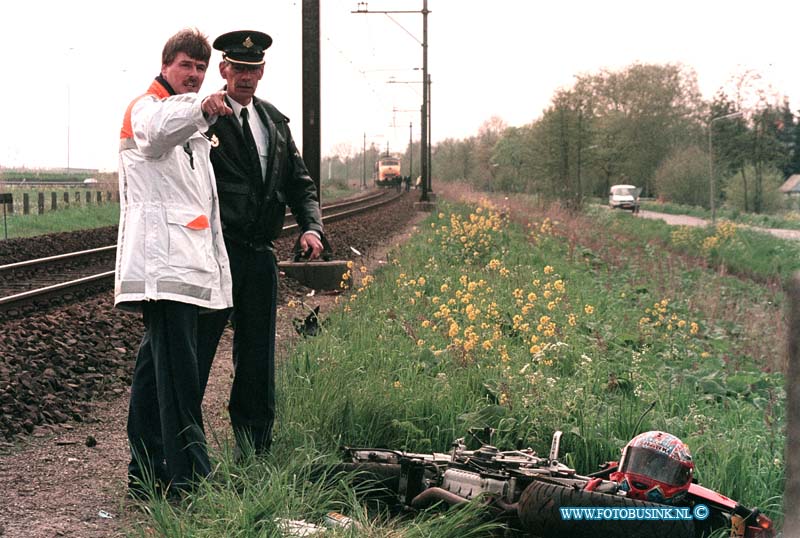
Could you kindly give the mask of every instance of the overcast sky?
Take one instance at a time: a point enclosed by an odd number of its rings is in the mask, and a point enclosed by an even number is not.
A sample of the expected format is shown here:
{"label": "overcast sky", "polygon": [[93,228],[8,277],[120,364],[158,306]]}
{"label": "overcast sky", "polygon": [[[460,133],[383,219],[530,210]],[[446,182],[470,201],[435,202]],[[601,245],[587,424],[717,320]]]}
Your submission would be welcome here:
{"label": "overcast sky", "polygon": [[[800,12],[800,2],[771,0],[752,1],[680,0],[645,2],[638,0],[429,0],[429,68],[432,80],[432,141],[475,135],[483,122],[496,115],[512,126],[526,125],[540,116],[556,89],[572,86],[575,75],[625,67],[635,63],[682,63],[695,69],[705,98],[709,98],[733,76],[753,68],[777,91],[789,97],[792,110],[800,110],[800,71],[795,34]],[[183,27],[196,26],[212,40],[221,33],[241,29],[263,30],[274,38],[258,93],[289,116],[296,141],[302,145],[302,0],[267,0],[250,3],[240,14],[232,8],[244,2],[145,0],[136,2],[39,0],[8,3],[0,20],[0,44],[4,53],[4,82],[0,87],[0,166],[59,167],[116,169],[119,130],[124,109],[132,99],[143,92],[160,69],[160,53],[166,39]],[[359,6],[356,0],[320,0],[322,36],[322,155],[345,143],[359,151],[365,134],[368,142],[402,152],[408,143],[410,122],[415,140],[419,138],[419,110],[421,102],[422,14],[352,14]],[[371,0],[369,10],[422,10],[422,0]],[[223,84],[218,72],[219,52],[214,51],[201,95],[213,92]]]}

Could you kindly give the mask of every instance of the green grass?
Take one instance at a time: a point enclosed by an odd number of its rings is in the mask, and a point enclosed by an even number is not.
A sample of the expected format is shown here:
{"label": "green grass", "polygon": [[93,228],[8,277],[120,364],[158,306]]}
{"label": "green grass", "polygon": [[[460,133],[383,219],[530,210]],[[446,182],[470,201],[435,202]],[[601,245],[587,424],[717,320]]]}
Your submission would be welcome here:
{"label": "green grass", "polygon": [[[475,514],[422,517],[411,522],[369,519],[350,490],[340,484],[330,491],[299,479],[310,461],[333,461],[339,445],[377,446],[416,451],[444,451],[470,428],[490,427],[496,431],[493,443],[503,450],[529,446],[546,453],[553,430],[563,430],[562,459],[585,474],[604,461],[617,459],[624,444],[640,430],[667,430],[690,444],[701,483],[751,506],[757,505],[778,521],[782,519],[784,394],[782,375],[771,372],[751,350],[764,347],[768,334],[750,335],[732,315],[730,305],[768,300],[732,279],[698,267],[666,274],[664,252],[634,238],[620,251],[617,232],[607,234],[606,221],[579,222],[579,234],[567,228],[579,219],[559,223],[542,215],[527,229],[511,223],[490,209],[439,204],[442,212],[431,216],[412,240],[390,258],[391,263],[374,276],[355,266],[348,277],[354,288],[328,316],[322,336],[306,339],[279,368],[277,442],[273,462],[254,466],[251,476],[235,468],[223,468],[219,476],[233,475],[258,495],[233,494],[230,485],[217,484],[219,498],[205,503],[202,492],[187,511],[154,515],[157,536],[273,536],[274,530],[256,525],[257,513],[315,521],[331,506],[357,518],[363,527],[347,536],[451,536],[458,516],[467,530],[476,523]],[[708,302],[696,296],[709,286],[724,291],[716,300],[724,315],[711,315]],[[652,228],[648,233],[666,242],[669,232]],[[270,500],[272,483],[281,502]],[[655,407],[635,429],[646,408]],[[297,317],[304,316],[305,308],[298,304]]]}
{"label": "green grass", "polygon": [[[117,225],[119,221],[119,203],[105,203],[99,206],[95,205],[72,207],[52,212],[47,212],[41,215],[34,214],[24,215],[19,212],[6,216],[5,223],[8,238],[27,237],[50,233],[71,231]],[[0,229],[0,238],[5,237],[5,231]],[[4,224],[0,222],[0,227]]]}
{"label": "green grass", "polygon": [[324,205],[336,200],[352,196],[361,192],[361,189],[343,180],[332,180],[328,181],[324,181],[321,186],[321,194],[323,206]]}
{"label": "green grass", "polygon": [[[728,220],[744,225],[767,228],[800,229],[800,211],[784,211],[774,214],[765,214],[747,213],[724,206],[716,209],[716,218]],[[642,202],[641,208],[649,211],[680,215],[687,215],[705,219],[710,221],[712,217],[711,211],[702,207],[670,203],[650,202]]]}
{"label": "green grass", "polygon": [[[479,521],[481,507],[476,505],[450,513],[447,517],[407,517],[402,520],[394,520],[370,510],[360,502],[358,492],[349,483],[348,475],[332,472],[329,463],[316,452],[313,437],[309,436],[300,444],[279,443],[268,458],[256,460],[251,456],[235,463],[228,440],[222,441],[223,450],[212,455],[218,463],[213,480],[202,482],[188,500],[176,503],[157,497],[142,506],[149,518],[127,532],[128,536],[146,538],[161,536],[172,538],[284,538],[293,525],[323,527],[326,536],[355,536],[381,538],[422,538],[435,536],[445,538],[468,538],[489,537],[496,524]],[[324,528],[323,518],[329,512],[346,513],[353,523],[351,528]]]}
{"label": "green grass", "polygon": [[781,239],[770,234],[756,231],[721,218],[715,226],[670,226],[660,220],[636,218],[627,213],[593,210],[593,214],[601,223],[602,229],[625,236],[626,247],[641,249],[658,244],[668,251],[690,255],[703,260],[713,267],[761,282],[783,282],[800,268],[800,242]]}
{"label": "green grass", "polygon": [[[45,211],[42,215],[37,214],[37,199],[39,190],[14,188],[13,192],[15,208],[13,213],[7,213],[5,219],[5,229],[3,224],[2,209],[0,209],[0,240],[7,236],[8,238],[29,237],[44,234],[118,225],[119,219],[119,203],[104,202],[98,206],[95,201],[95,191],[92,191],[92,202],[87,205],[84,198],[86,189],[78,188],[56,190],[59,210],[50,211],[50,190],[45,195]],[[337,181],[324,185],[324,204],[361,192]],[[28,193],[30,197],[30,215],[22,214],[22,193]],[[63,192],[69,192],[71,207],[65,208],[63,204]],[[74,198],[76,192],[81,194],[81,205],[75,205]],[[105,186],[102,190],[105,201]]]}

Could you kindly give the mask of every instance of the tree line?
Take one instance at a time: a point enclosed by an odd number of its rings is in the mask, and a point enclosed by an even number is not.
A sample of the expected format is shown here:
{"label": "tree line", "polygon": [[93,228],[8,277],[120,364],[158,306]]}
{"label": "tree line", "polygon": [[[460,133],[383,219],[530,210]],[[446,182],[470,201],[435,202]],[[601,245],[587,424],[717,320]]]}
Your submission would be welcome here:
{"label": "tree line", "polygon": [[[442,140],[432,148],[433,180],[466,180],[481,189],[534,194],[579,208],[588,197],[605,197],[613,184],[633,184],[642,189],[642,196],[709,208],[713,189],[716,205],[727,204],[749,212],[771,212],[783,204],[778,188],[787,177],[800,171],[800,117],[792,112],[788,99],[764,85],[758,74],[750,71],[735,76],[708,101],[702,99],[695,70],[681,64],[636,64],[620,70],[607,70],[576,76],[572,87],[557,90],[540,118],[520,127],[509,126],[496,116],[483,123],[475,137]],[[373,145],[365,152],[341,152],[329,158],[331,168],[349,168],[349,177],[359,177],[364,161],[369,185],[372,164],[380,151]],[[419,174],[419,148],[417,144],[400,155],[404,171],[413,159],[413,177]]]}

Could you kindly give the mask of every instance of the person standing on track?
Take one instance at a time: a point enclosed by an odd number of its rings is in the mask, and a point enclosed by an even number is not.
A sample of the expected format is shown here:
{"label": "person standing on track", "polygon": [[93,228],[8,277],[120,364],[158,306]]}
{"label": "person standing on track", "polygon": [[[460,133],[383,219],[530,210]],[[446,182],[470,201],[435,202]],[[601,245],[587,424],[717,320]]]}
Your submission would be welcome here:
{"label": "person standing on track", "polygon": [[184,29],[170,38],[163,48],[161,71],[144,94],[132,101],[125,114],[121,131],[119,162],[120,218],[115,276],[115,306],[142,312],[145,331],[138,353],[132,380],[127,429],[132,456],[128,470],[130,496],[140,497],[148,491],[147,483],[153,480],[157,491],[169,489],[170,494],[188,490],[196,480],[209,476],[211,471],[203,425],[201,405],[206,372],[216,349],[205,339],[212,317],[208,311],[228,312],[232,305],[232,281],[222,231],[215,179],[208,154],[213,143],[202,134],[221,116],[232,113],[221,91],[202,99],[197,94],[204,80],[211,52],[207,37],[195,29]]}
{"label": "person standing on track", "polygon": [[[273,41],[269,35],[256,31],[234,31],[219,36],[213,43],[214,48],[221,51],[220,73],[226,82],[227,104],[233,111],[232,115],[220,118],[206,134],[219,140],[219,145],[211,150],[211,161],[216,177],[225,242],[231,263],[234,305],[231,320],[234,330],[233,348],[234,378],[230,396],[229,411],[235,436],[237,453],[242,455],[252,449],[257,454],[267,453],[271,445],[275,411],[275,377],[274,366],[276,302],[278,274],[273,242],[281,233],[287,204],[302,231],[298,246],[312,259],[319,257],[323,249],[322,236],[323,228],[316,187],[294,142],[288,125],[289,119],[270,103],[254,96],[264,72],[264,53]],[[217,314],[218,324],[215,339],[219,339],[228,320],[223,314]]]}

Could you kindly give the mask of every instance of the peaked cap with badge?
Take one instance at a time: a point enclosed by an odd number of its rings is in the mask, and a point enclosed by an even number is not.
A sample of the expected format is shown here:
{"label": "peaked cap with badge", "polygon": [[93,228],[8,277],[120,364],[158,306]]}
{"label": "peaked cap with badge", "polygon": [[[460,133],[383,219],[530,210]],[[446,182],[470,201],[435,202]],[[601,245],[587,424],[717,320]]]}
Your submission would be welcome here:
{"label": "peaked cap with badge", "polygon": [[212,45],[214,49],[222,51],[223,55],[223,59],[231,63],[246,65],[262,65],[265,63],[264,56],[265,50],[271,46],[272,42],[272,38],[263,32],[246,30],[225,33],[216,38]]}

